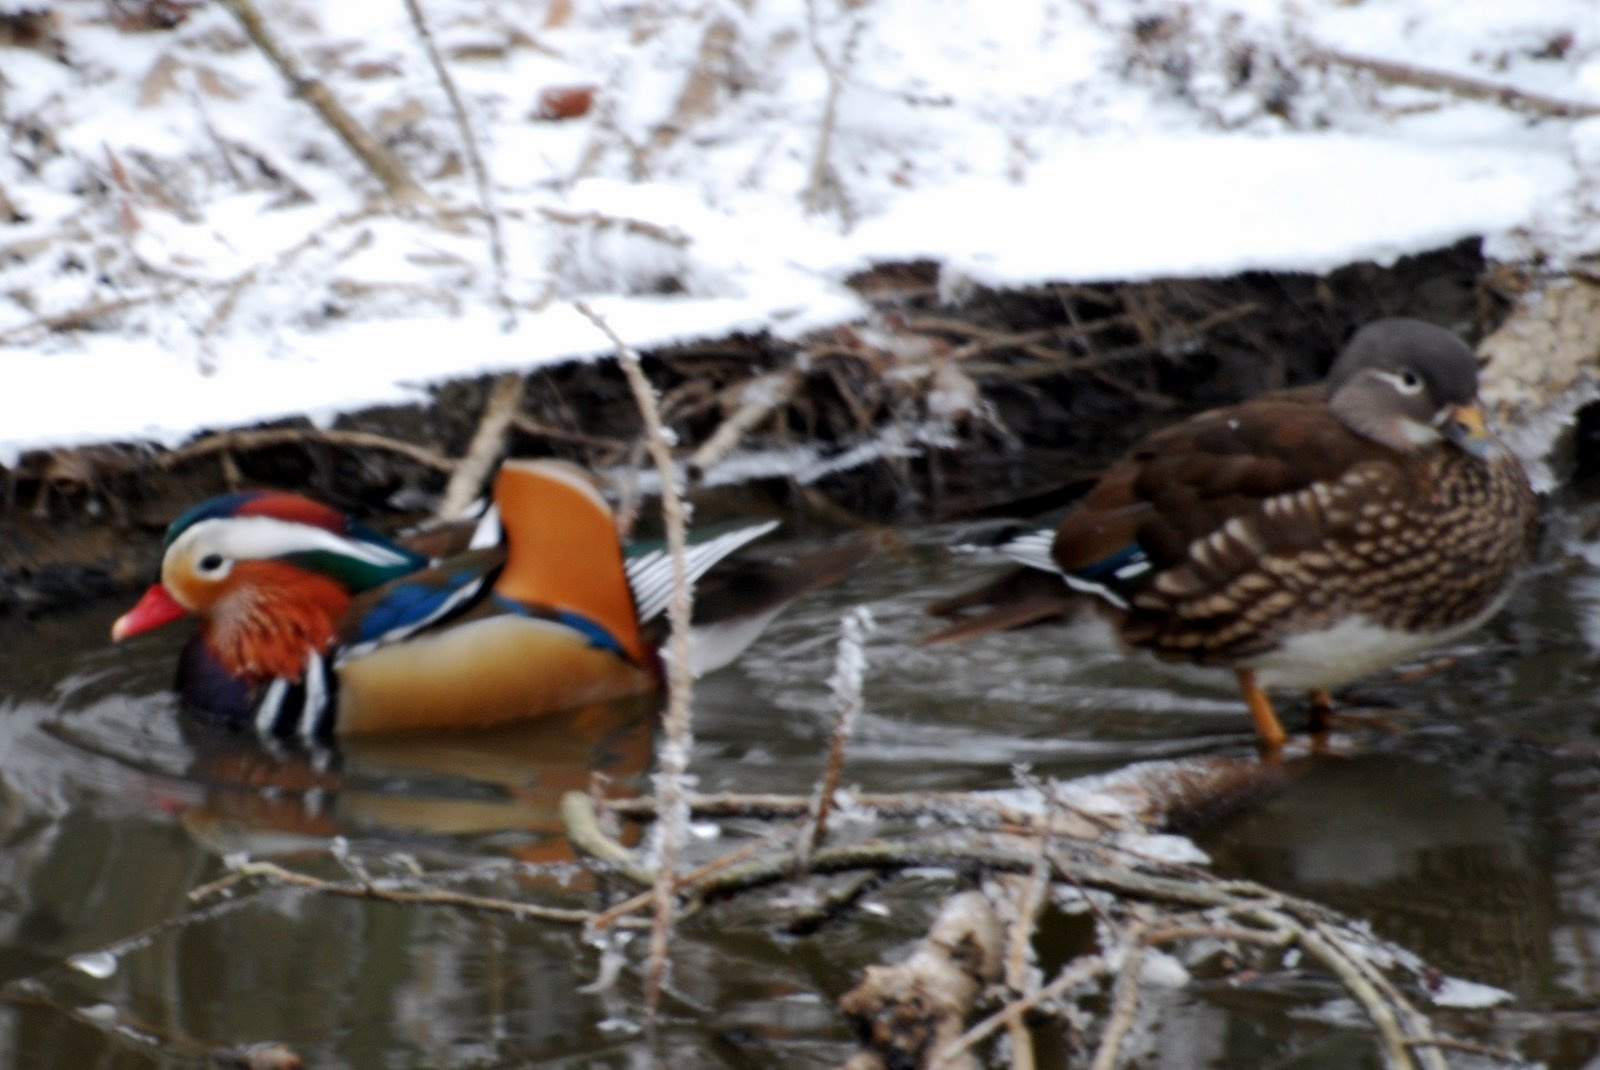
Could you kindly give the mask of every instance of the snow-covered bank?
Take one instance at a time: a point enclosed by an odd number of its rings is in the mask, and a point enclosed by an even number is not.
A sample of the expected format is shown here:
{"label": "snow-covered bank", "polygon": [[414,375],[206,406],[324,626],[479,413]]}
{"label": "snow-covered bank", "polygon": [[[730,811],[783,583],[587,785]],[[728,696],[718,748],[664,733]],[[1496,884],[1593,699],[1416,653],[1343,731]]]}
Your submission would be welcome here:
{"label": "snow-covered bank", "polygon": [[[267,62],[220,3],[196,8],[173,30],[133,33],[109,24],[100,0],[55,2],[59,52],[0,48],[1,108],[14,137],[0,161],[0,191],[21,219],[0,227],[0,464],[29,447],[132,438],[177,442],[197,429],[416,398],[419,383],[605,353],[609,348],[568,302],[588,298],[637,346],[760,328],[789,336],[866,314],[846,277],[875,262],[925,257],[944,266],[944,287],[1221,275],[1248,269],[1324,271],[1363,258],[1382,262],[1481,234],[1491,257],[1558,267],[1600,250],[1600,118],[1533,117],[1497,103],[1382,81],[1331,53],[1391,60],[1582,104],[1600,104],[1600,33],[1589,0],[1317,0],[1293,5],[1276,0],[1051,0],[1005,7],[945,0],[791,0],[647,6],[436,0],[422,4],[482,147],[506,254],[502,276],[449,103],[403,5],[264,2],[263,17],[293,55],[396,153],[444,210],[369,211],[376,182]],[[534,117],[545,89],[594,84],[594,108],[565,122]],[[502,297],[517,309],[506,331]]]}

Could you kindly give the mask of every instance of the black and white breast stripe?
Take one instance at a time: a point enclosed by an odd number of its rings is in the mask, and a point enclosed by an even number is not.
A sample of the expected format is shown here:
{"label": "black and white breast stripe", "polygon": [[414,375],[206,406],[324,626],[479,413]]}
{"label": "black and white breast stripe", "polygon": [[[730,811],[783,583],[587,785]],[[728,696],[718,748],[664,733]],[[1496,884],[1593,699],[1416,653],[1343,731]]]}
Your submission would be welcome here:
{"label": "black and white breast stripe", "polygon": [[301,681],[294,683],[277,676],[266,686],[254,707],[252,720],[257,733],[265,738],[294,739],[308,744],[328,740],[332,735],[336,702],[337,678],[330,670],[324,656],[313,651],[308,653]]}

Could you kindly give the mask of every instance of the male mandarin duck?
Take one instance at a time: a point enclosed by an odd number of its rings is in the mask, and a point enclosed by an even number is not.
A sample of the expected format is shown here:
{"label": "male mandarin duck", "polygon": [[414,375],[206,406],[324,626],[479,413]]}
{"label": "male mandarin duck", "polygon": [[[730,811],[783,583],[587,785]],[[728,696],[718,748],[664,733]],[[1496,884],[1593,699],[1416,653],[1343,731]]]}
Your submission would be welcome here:
{"label": "male mandarin duck", "polygon": [[[201,624],[180,657],[177,688],[186,707],[205,718],[273,737],[313,740],[332,736],[485,725],[575,708],[652,690],[661,684],[654,641],[646,629],[670,596],[670,564],[660,552],[626,562],[611,510],[584,472],[560,461],[506,461],[496,478],[492,498],[505,545],[472,550],[435,563],[318,503],[292,493],[267,491],[227,494],[194,507],[173,522],[166,535],[160,580],[112,628],[117,641],[194,613]],[[803,577],[766,584],[751,619],[763,626],[792,595],[838,578],[871,550],[859,544],[816,555],[796,569]],[[770,522],[729,532],[691,547],[688,566],[695,580],[722,557],[776,526]],[[696,670],[708,671],[732,660],[760,628],[734,628],[735,646],[696,651]]]}
{"label": "male mandarin duck", "polygon": [[[1070,588],[1096,596],[1124,644],[1168,660],[1234,668],[1263,746],[1274,751],[1287,738],[1264,688],[1303,688],[1324,711],[1330,689],[1444,643],[1484,623],[1505,601],[1519,568],[1533,555],[1538,503],[1519,461],[1488,429],[1478,401],[1474,352],[1449,331],[1417,320],[1378,320],[1357,332],[1333,364],[1322,391],[1286,392],[1204,412],[1145,438],[1105,471],[1057,527],[1022,536],[1001,549],[1021,563],[1057,574]],[[987,589],[929,608],[943,613],[987,602],[993,609],[927,639],[939,641],[1061,614],[1064,602],[1011,576]]]}

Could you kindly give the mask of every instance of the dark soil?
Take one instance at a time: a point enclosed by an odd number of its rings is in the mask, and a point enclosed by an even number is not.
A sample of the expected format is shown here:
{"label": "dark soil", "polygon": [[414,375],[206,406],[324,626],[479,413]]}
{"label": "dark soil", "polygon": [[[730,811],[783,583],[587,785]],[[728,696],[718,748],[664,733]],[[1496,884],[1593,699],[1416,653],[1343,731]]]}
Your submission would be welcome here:
{"label": "dark soil", "polygon": [[[646,353],[644,368],[661,393],[665,417],[689,447],[705,441],[737,404],[740,388],[756,375],[790,368],[801,384],[786,407],[768,416],[743,443],[745,449],[807,444],[838,453],[889,429],[927,428],[932,420],[926,382],[906,373],[908,352],[948,359],[979,391],[988,411],[945,422],[954,444],[910,459],[884,458],[829,475],[805,488],[775,478],[738,489],[737,498],[701,491],[698,520],[723,511],[778,510],[802,528],[862,521],[905,522],[975,514],[1009,500],[1031,508],[1109,461],[1141,433],[1192,411],[1318,378],[1355,327],[1383,315],[1410,315],[1447,325],[1475,342],[1506,314],[1507,302],[1473,240],[1383,267],[1360,263],[1323,276],[1253,272],[1228,278],[970,291],[957,302],[941,301],[936,264],[883,265],[852,280],[878,310],[873,324],[839,328],[794,343],[764,335],[728,337]],[[0,469],[0,617],[23,618],[132,588],[153,578],[162,528],[187,504],[237,485],[272,485],[298,489],[366,517],[395,522],[424,514],[444,485],[447,473],[397,451],[329,443],[303,420],[271,426],[304,432],[266,446],[164,452],[134,443],[28,454],[14,470]],[[518,455],[559,455],[595,467],[638,462],[640,421],[626,383],[615,363],[574,363],[535,370],[526,377],[522,422],[509,445]],[[426,406],[376,408],[346,415],[336,429],[373,432],[458,458],[468,446],[493,380],[485,378],[441,384]]]}

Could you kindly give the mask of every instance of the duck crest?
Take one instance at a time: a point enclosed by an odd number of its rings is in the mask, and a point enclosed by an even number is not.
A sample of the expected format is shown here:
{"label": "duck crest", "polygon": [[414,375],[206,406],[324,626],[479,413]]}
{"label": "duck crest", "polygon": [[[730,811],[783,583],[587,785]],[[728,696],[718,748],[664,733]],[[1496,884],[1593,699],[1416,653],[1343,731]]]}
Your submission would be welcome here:
{"label": "duck crest", "polygon": [[186,530],[204,520],[257,516],[269,517],[343,534],[351,525],[345,516],[332,507],[291,492],[254,490],[233,492],[217,496],[188,509],[171,522],[165,534],[164,546],[168,547]]}

